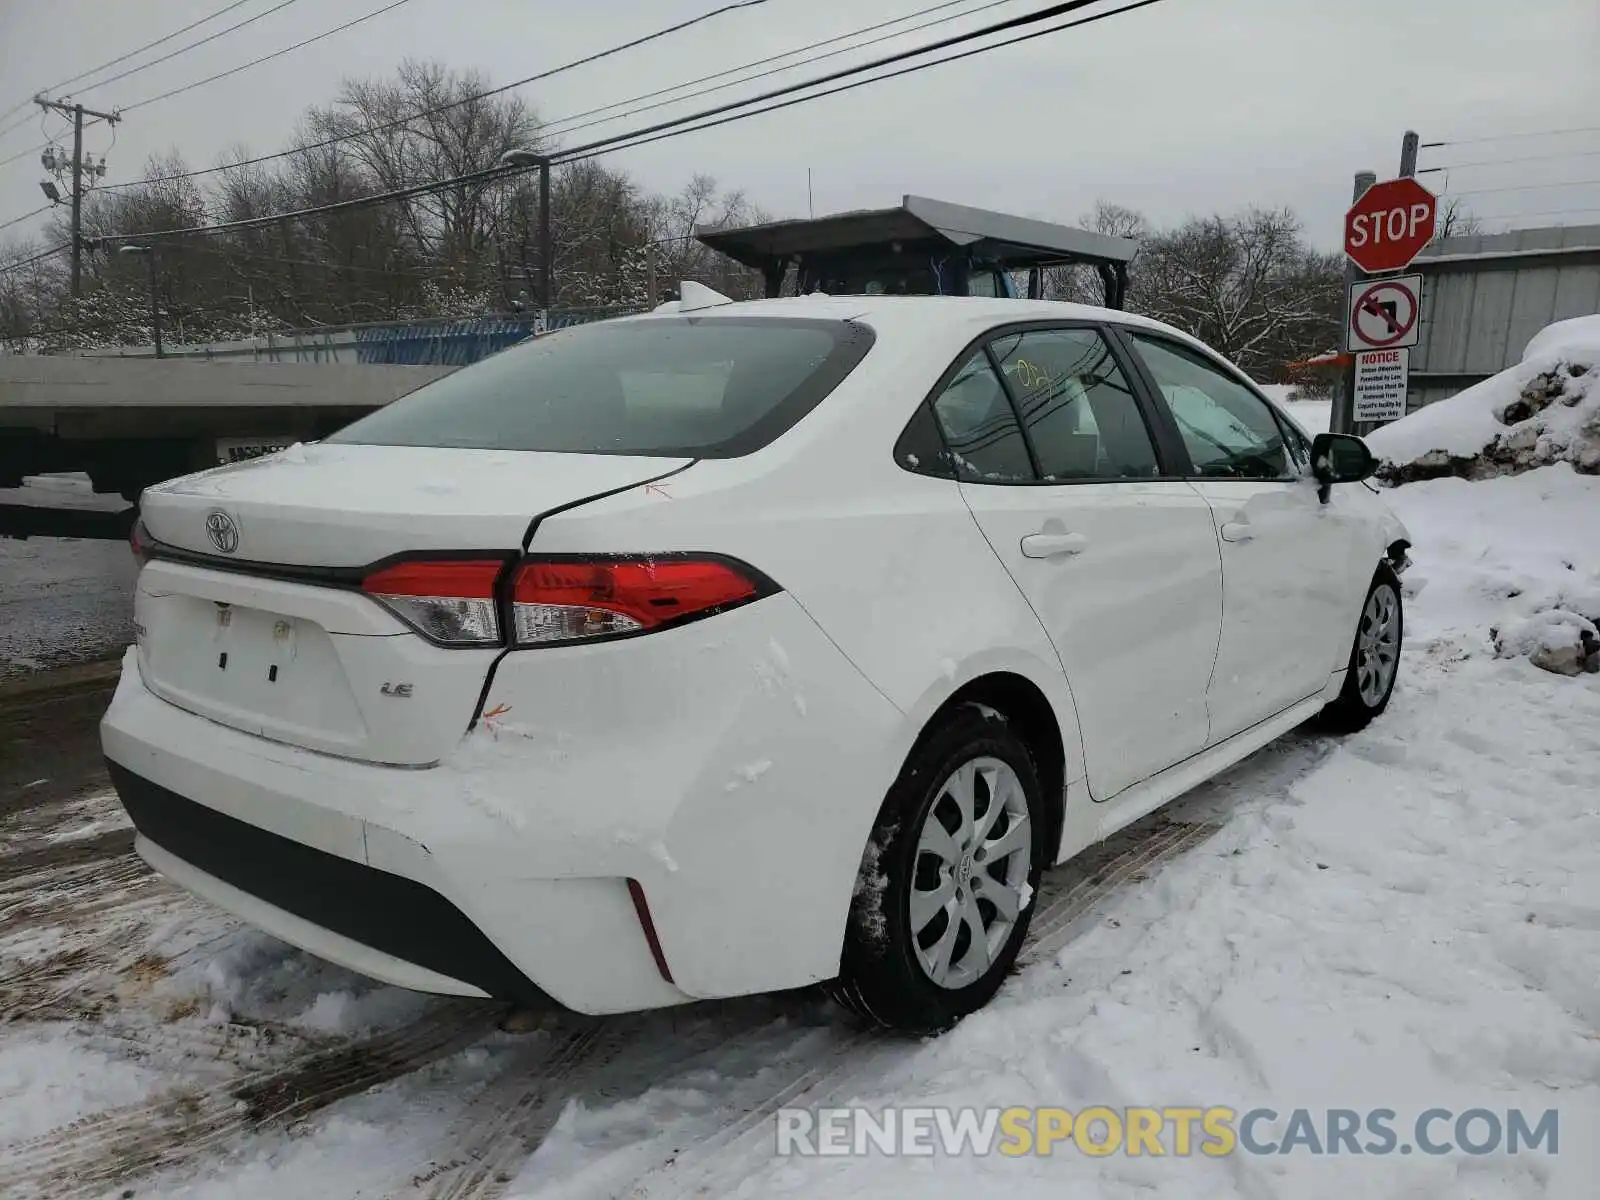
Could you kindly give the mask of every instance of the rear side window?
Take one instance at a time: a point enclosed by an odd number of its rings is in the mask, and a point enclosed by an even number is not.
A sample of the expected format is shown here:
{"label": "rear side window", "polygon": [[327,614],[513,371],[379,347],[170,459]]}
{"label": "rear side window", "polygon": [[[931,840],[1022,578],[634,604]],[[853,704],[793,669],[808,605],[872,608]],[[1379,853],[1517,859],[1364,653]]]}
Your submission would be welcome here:
{"label": "rear side window", "polygon": [[1006,389],[981,348],[969,355],[934,401],[934,409],[954,458],[957,474],[962,479],[987,483],[1032,482],[1035,478],[1028,450]]}
{"label": "rear side window", "polygon": [[869,329],[854,322],[814,319],[660,317],[638,321],[603,322],[565,330],[525,342],[424,386],[331,436],[329,442],[678,457],[733,457],[757,450],[782,434],[827,396],[864,357],[874,340]]}
{"label": "rear side window", "polygon": [[1089,328],[1062,328],[1029,331],[1000,338],[991,346],[1016,399],[1046,483],[1080,480],[1149,479],[1160,475],[1154,445],[1133,393],[1100,332]]}

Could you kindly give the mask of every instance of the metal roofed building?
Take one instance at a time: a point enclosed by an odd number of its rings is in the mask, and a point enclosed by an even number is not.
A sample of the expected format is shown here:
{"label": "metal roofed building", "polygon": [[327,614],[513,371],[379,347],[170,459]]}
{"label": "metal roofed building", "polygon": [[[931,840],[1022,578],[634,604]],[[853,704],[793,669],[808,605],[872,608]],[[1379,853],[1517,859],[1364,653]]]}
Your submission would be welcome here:
{"label": "metal roofed building", "polygon": [[1027,271],[1029,298],[1041,296],[1043,269],[1080,263],[1095,268],[1101,278],[1107,307],[1122,308],[1126,295],[1128,266],[1138,250],[1137,241],[907,194],[896,208],[845,212],[817,218],[788,220],[735,229],[698,228],[695,236],[704,244],[763,274],[767,297],[781,296],[790,266],[796,267],[795,290],[842,294],[1016,295],[1007,273]]}

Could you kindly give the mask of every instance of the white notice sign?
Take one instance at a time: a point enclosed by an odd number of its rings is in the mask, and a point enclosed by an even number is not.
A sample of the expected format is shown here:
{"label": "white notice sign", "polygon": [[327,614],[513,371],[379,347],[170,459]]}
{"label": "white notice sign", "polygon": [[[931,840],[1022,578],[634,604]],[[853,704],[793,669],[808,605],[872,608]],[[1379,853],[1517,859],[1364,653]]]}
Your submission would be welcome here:
{"label": "white notice sign", "polygon": [[1355,356],[1355,389],[1353,415],[1354,421],[1387,422],[1399,419],[1406,414],[1410,350],[1401,348],[1360,352]]}

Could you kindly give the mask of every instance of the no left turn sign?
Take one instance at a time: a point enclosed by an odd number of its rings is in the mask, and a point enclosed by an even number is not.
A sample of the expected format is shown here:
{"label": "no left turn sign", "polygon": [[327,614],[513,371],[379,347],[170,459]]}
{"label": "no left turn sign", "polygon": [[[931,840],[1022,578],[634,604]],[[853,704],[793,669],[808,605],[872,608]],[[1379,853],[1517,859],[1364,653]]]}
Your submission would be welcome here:
{"label": "no left turn sign", "polygon": [[1375,281],[1367,279],[1352,286],[1350,297],[1347,349],[1352,352],[1412,347],[1418,344],[1420,331],[1419,322],[1422,275],[1406,275]]}

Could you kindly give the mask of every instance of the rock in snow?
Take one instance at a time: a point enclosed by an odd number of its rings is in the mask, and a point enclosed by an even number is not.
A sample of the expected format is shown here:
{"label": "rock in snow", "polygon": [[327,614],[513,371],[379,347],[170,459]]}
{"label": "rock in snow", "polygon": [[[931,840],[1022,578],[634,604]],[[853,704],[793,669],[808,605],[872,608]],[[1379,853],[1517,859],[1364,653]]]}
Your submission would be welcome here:
{"label": "rock in snow", "polygon": [[1368,435],[1367,441],[1381,461],[1380,478],[1395,485],[1451,475],[1474,479],[1521,472],[1558,462],[1571,462],[1581,473],[1600,474],[1600,388],[1594,383],[1600,375],[1600,316],[1555,323],[1530,340],[1522,362],[1449,399],[1432,404]]}

